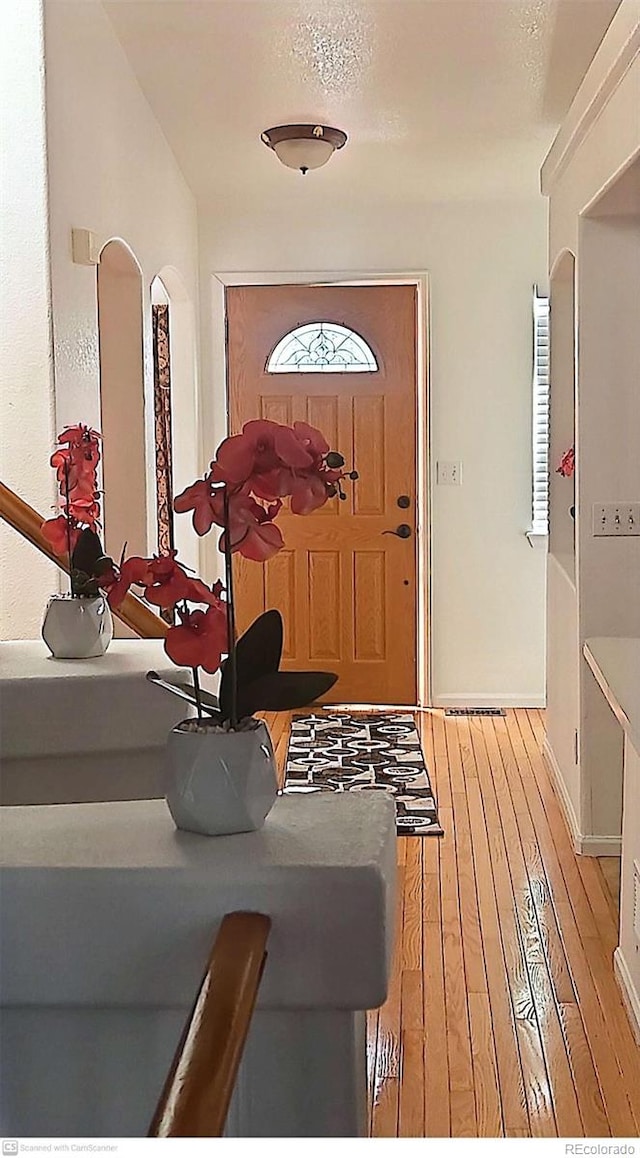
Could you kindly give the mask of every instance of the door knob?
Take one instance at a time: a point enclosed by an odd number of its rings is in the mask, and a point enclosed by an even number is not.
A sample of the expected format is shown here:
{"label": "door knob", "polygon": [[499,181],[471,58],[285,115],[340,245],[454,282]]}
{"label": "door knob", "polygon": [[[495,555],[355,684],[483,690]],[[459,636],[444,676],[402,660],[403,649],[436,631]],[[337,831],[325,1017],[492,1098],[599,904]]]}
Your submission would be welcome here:
{"label": "door knob", "polygon": [[383,531],[382,534],[392,534],[402,539],[407,539],[411,537],[412,532],[411,527],[407,524],[400,524],[396,529]]}

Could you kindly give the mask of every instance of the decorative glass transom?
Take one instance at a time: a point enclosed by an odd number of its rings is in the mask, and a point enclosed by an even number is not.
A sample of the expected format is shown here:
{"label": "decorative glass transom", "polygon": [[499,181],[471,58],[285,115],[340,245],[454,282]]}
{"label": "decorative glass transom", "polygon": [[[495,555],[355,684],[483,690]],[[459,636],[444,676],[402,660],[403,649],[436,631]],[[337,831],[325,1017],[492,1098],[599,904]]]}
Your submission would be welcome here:
{"label": "decorative glass transom", "polygon": [[310,372],[374,372],[378,370],[378,363],[370,347],[359,334],[339,324],[331,322],[314,322],[299,326],[284,336],[277,344],[267,362],[267,373]]}

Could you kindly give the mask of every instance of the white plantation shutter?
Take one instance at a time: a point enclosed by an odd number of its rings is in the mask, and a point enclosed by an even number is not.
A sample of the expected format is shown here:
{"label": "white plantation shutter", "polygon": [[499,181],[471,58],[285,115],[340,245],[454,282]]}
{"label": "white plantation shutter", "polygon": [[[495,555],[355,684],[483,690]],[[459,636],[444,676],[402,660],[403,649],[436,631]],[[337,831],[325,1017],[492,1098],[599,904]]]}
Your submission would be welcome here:
{"label": "white plantation shutter", "polygon": [[540,296],[534,286],[533,306],[534,334],[533,381],[533,418],[532,425],[533,447],[532,534],[548,535],[549,528],[549,401],[550,333],[549,298]]}

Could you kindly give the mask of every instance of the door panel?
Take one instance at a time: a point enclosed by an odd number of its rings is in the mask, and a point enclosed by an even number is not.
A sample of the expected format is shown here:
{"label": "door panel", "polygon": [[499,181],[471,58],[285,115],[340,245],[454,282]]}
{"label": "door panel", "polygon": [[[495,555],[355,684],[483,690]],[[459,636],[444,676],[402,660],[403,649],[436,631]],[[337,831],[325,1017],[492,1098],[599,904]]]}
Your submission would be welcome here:
{"label": "door panel", "polygon": [[[334,702],[414,704],[417,692],[416,619],[416,289],[410,286],[318,287],[317,286],[236,286],[227,289],[229,407],[231,432],[237,432],[245,422],[258,416],[289,425],[301,419],[322,430],[333,449],[339,450],[361,475],[354,484],[347,483],[347,501],[330,500],[320,511],[306,517],[292,516],[285,506],[277,519],[287,547],[264,566],[235,557],[238,622],[241,631],[267,607],[279,607],[285,623],[284,668],[333,670],[340,676],[331,696]],[[359,333],[376,353],[378,371],[266,373],[267,360],[278,341],[297,326],[320,320],[335,321]],[[402,539],[391,533],[401,522],[410,525],[410,537]],[[399,495],[410,495],[410,506],[403,510],[396,505]]]}

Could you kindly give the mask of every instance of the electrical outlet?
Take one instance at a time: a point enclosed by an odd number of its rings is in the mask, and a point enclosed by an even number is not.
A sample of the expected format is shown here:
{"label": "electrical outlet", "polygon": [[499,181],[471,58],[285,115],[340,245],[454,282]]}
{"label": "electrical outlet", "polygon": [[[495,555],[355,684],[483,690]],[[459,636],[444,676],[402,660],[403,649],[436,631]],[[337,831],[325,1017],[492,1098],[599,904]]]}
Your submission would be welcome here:
{"label": "electrical outlet", "polygon": [[462,479],[462,462],[437,461],[437,481],[438,485],[461,485]]}
{"label": "electrical outlet", "polygon": [[618,502],[620,503],[593,504],[593,536],[615,537],[636,536],[640,535],[640,502]]}

